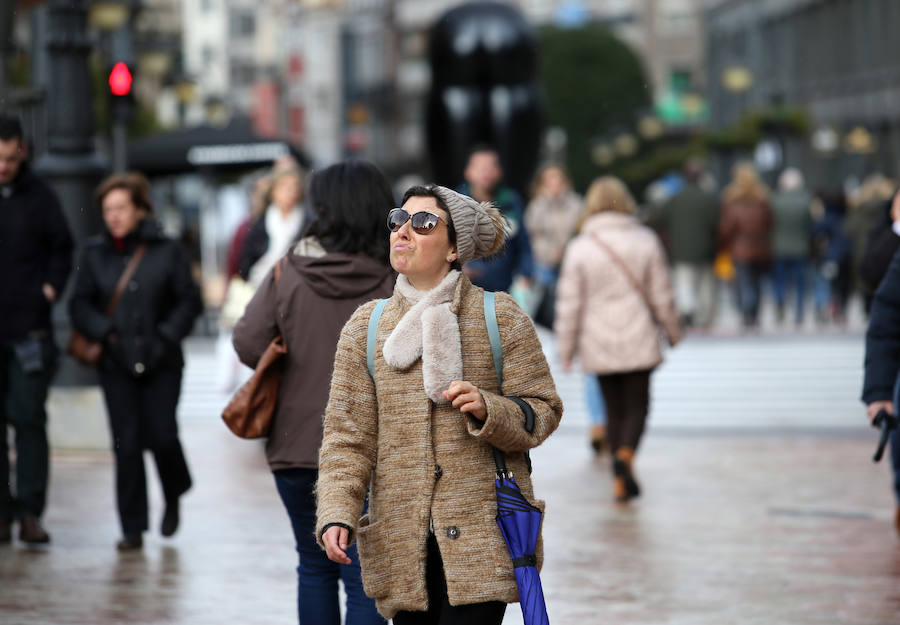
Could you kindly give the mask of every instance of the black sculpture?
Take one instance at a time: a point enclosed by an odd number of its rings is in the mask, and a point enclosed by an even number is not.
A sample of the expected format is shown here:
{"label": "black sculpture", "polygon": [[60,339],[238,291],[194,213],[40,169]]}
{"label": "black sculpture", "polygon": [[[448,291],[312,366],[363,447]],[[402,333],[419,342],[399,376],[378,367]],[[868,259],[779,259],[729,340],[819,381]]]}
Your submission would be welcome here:
{"label": "black sculpture", "polygon": [[512,6],[496,2],[476,2],[463,5],[446,12],[432,29],[430,45],[432,80],[427,119],[428,146],[435,181],[454,188],[461,180],[470,149],[478,144],[489,144],[497,148],[505,173],[505,182],[525,196],[539,156],[543,118],[540,90],[537,80],[538,60],[537,40],[532,28],[519,11]]}

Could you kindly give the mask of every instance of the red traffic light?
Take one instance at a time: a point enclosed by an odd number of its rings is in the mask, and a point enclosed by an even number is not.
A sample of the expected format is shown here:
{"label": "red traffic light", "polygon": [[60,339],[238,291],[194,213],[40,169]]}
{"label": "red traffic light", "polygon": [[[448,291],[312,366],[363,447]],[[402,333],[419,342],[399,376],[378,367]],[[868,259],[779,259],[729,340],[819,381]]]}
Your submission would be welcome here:
{"label": "red traffic light", "polygon": [[113,67],[109,75],[109,85],[111,93],[116,96],[126,96],[130,93],[132,85],[132,75],[127,65],[123,62],[118,62]]}

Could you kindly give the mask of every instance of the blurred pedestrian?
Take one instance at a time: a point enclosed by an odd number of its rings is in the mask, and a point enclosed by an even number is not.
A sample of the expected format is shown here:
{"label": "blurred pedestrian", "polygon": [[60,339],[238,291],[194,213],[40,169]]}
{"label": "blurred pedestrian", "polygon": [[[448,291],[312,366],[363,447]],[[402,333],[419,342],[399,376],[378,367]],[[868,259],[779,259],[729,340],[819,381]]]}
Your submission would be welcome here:
{"label": "blurred pedestrian", "polygon": [[[863,248],[861,252],[857,273],[859,279],[863,286],[862,292],[866,297],[865,301],[867,313],[870,309],[872,296],[883,278],[891,259],[900,246],[900,189],[882,205],[880,213],[867,232]],[[851,228],[847,228],[850,238],[855,237]],[[854,254],[858,251],[854,248]]]}
{"label": "blurred pedestrian", "polygon": [[[19,537],[25,544],[49,543],[50,537],[39,522],[45,508],[49,475],[49,453],[45,404],[49,385],[55,372],[58,355],[51,318],[52,307],[64,289],[72,267],[73,241],[57,195],[49,186],[31,172],[26,160],[27,148],[21,124],[17,118],[0,114],[0,263],[5,275],[0,284],[0,456],[0,544],[11,541],[13,521],[19,520]],[[15,494],[11,489],[7,426],[15,429],[16,472]]]}
{"label": "blurred pedestrian", "polygon": [[865,312],[869,312],[874,291],[861,276],[861,268],[870,232],[879,224],[883,224],[890,211],[891,202],[897,187],[895,182],[878,173],[867,176],[848,204],[848,213],[844,223],[844,230],[850,240],[851,254],[851,274],[853,282],[853,289],[863,295]]}
{"label": "blurred pedestrian", "polygon": [[[375,329],[371,378],[366,360],[369,325],[375,302],[359,307],[343,329],[336,355],[321,452],[316,533],[332,561],[348,563],[347,546],[357,537],[366,593],[375,598],[380,612],[396,624],[501,624],[507,603],[519,599],[512,560],[496,519],[495,464],[491,446],[499,450],[527,500],[535,501],[524,451],[541,444],[558,426],[563,408],[531,320],[507,294],[497,294],[495,305],[503,356],[501,396],[487,329],[483,292],[458,271],[466,262],[493,254],[502,246],[506,233],[501,214],[491,206],[437,185],[407,189],[401,208],[390,212],[391,265],[401,275]],[[523,409],[510,397],[526,402],[535,415],[533,431],[526,430]],[[359,518],[368,488],[370,500],[368,515]],[[544,557],[538,548],[538,567]]]}
{"label": "blurred pedestrian", "polygon": [[497,150],[489,145],[477,145],[471,152],[464,174],[465,182],[459,187],[460,192],[480,202],[492,202],[507,222],[508,236],[506,246],[489,259],[476,259],[464,266],[463,271],[473,284],[489,291],[509,291],[517,278],[524,287],[529,287],[533,272],[533,264],[531,248],[527,230],[524,224],[524,204],[518,193],[502,184],[503,172]]}
{"label": "blurred pedestrian", "polygon": [[624,502],[639,495],[640,489],[634,476],[633,460],[643,433],[649,408],[650,373],[662,360],[659,337],[662,330],[672,346],[678,343],[681,333],[664,251],[658,237],[634,218],[635,204],[625,185],[618,178],[602,177],[593,182],[585,198],[587,218],[580,233],[570,244],[565,254],[559,283],[555,327],[563,370],[570,370],[577,355],[584,369],[595,373],[598,377],[606,407],[608,445],[613,458],[614,496],[617,501]]}
{"label": "blurred pedestrian", "polygon": [[794,320],[798,327],[803,321],[806,290],[806,280],[809,269],[810,244],[812,233],[811,195],[805,188],[802,174],[795,168],[788,168],[779,176],[778,191],[772,198],[774,221],[773,250],[775,259],[774,272],[774,292],[776,303],[776,312],[779,323],[784,319],[788,288],[793,288],[796,300]]}
{"label": "blurred pedestrian", "polygon": [[322,436],[322,417],[326,406],[336,348],[342,327],[359,305],[374,298],[391,296],[395,277],[388,260],[388,242],[383,221],[395,203],[389,183],[375,166],[362,161],[351,161],[334,165],[314,174],[309,187],[309,204],[314,216],[300,240],[282,261],[281,277],[277,282],[270,270],[234,330],[234,346],[244,364],[254,368],[270,343],[277,335],[283,337],[287,348],[276,412],[266,446],[267,459],[292,525],[298,557],[298,622],[339,625],[338,580],[342,580],[347,594],[347,625],[385,622],[376,611],[374,602],[364,594],[356,548],[348,550],[351,564],[332,563],[316,543],[315,528],[316,507],[314,490],[318,475],[318,459]]}
{"label": "blurred pedestrian", "polygon": [[303,177],[302,172],[298,167],[286,169],[274,169],[270,179],[270,187],[267,199],[267,207],[264,213],[252,226],[243,245],[238,271],[240,276],[256,289],[274,265],[276,261],[285,255],[298,238],[304,223],[304,214],[301,206]]}
{"label": "blurred pedestrian", "polygon": [[[166,505],[161,524],[162,536],[174,535],[180,523],[179,499],[193,484],[178,434],[176,410],[180,394],[184,361],[181,345],[203,308],[199,288],[193,279],[186,253],[178,242],[165,236],[153,213],[148,180],[142,175],[134,172],[111,175],[98,186],[96,193],[106,227],[101,234],[88,240],[81,251],[69,311],[73,327],[87,338],[104,344],[103,356],[97,367],[109,417],[115,458],[117,503],[123,537],[116,546],[121,551],[141,549],[143,532],[148,529],[148,508],[143,451],[148,448],[154,456]],[[137,255],[140,260],[111,317],[106,314],[125,266]]]}
{"label": "blurred pedestrian", "polygon": [[525,212],[525,225],[533,252],[535,287],[540,293],[539,303],[534,315],[535,322],[552,329],[555,303],[555,290],[561,264],[566,245],[574,235],[583,209],[582,198],[571,189],[571,181],[563,168],[555,163],[541,167],[533,183],[531,200]]}
{"label": "blurred pedestrian", "polygon": [[771,267],[772,255],[771,240],[774,219],[769,202],[769,191],[762,182],[751,164],[740,164],[734,168],[732,180],[722,193],[722,214],[719,227],[719,248],[729,253],[735,265],[737,276],[738,300],[744,327],[751,328],[757,326],[761,295],[761,280]]}
{"label": "blurred pedestrian", "polygon": [[819,203],[814,203],[813,244],[813,254],[815,270],[814,279],[814,299],[816,318],[819,323],[831,321],[843,324],[852,284],[850,249],[851,242],[845,231],[844,222],[846,211],[845,197],[842,189],[837,188],[818,192]]}
{"label": "blurred pedestrian", "polygon": [[226,257],[226,275],[227,283],[218,320],[218,333],[216,343],[217,387],[222,393],[230,394],[251,377],[252,370],[241,364],[232,346],[232,334],[234,326],[243,314],[247,305],[255,292],[255,285],[251,284],[240,275],[240,265],[247,239],[252,228],[264,215],[267,207],[271,180],[268,173],[257,178],[253,184],[249,194],[250,213],[233,233]]}
{"label": "blurred pedestrian", "polygon": [[708,327],[712,324],[715,312],[715,278],[713,272],[713,263],[716,253],[717,230],[719,223],[719,204],[716,196],[700,187],[704,172],[702,162],[692,158],[684,166],[684,186],[663,204],[656,220],[668,242],[673,270],[673,279],[678,310],[683,324],[689,326]]}
{"label": "blurred pedestrian", "polygon": [[[881,409],[896,415],[898,386],[900,370],[900,294],[900,254],[895,254],[884,277],[875,293],[866,337],[865,370],[862,399],[867,405],[867,415],[872,421]],[[894,490],[896,499],[895,528],[900,537],[900,430],[894,429],[890,439]]]}

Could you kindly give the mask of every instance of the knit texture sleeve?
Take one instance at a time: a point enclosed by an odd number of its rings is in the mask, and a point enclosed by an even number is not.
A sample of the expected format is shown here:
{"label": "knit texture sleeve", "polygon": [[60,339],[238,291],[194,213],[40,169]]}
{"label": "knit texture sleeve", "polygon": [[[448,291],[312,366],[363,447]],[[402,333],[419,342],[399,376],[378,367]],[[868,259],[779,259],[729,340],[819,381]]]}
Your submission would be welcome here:
{"label": "knit texture sleeve", "polygon": [[317,486],[317,511],[316,536],[320,546],[323,528],[329,524],[341,524],[351,529],[351,541],[355,535],[371,475],[376,462],[378,430],[377,402],[373,380],[369,376],[366,359],[367,323],[376,302],[370,302],[359,307],[343,328],[337,347],[330,393],[325,415],[323,440],[319,457],[319,476]]}
{"label": "knit texture sleeve", "polygon": [[503,352],[503,382],[502,391],[505,396],[521,398],[531,406],[535,415],[535,426],[532,434],[525,431],[525,417],[521,408],[513,401],[487,391],[481,391],[488,411],[484,423],[475,423],[470,419],[467,427],[471,436],[484,440],[504,451],[524,451],[538,446],[559,426],[563,410],[562,402],[557,392],[544,353],[531,320],[507,293],[496,293],[496,308]]}

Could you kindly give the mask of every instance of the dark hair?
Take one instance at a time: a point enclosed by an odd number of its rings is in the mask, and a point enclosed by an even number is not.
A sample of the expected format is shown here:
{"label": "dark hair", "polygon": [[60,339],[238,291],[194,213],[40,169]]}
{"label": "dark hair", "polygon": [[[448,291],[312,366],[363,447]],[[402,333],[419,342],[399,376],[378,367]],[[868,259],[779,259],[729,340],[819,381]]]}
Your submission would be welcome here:
{"label": "dark hair", "polygon": [[0,140],[5,141],[9,141],[15,139],[21,143],[24,139],[24,132],[20,120],[16,117],[6,114],[0,113]]}
{"label": "dark hair", "polygon": [[326,251],[353,254],[361,253],[387,265],[389,261],[389,240],[386,223],[387,214],[394,206],[394,198],[390,185],[382,172],[374,165],[366,161],[354,160],[339,163],[313,173],[309,188],[309,201],[313,214],[311,223],[305,228],[302,236],[315,236]]}
{"label": "dark hair", "polygon": [[146,177],[138,172],[125,172],[111,175],[102,181],[95,190],[95,199],[98,205],[102,205],[103,200],[112,190],[121,189],[127,191],[133,204],[138,208],[153,214],[153,207],[150,198],[150,184]]}
{"label": "dark hair", "polygon": [[[435,190],[435,185],[416,185],[407,189],[402,198],[401,205],[405,205],[408,200],[413,197],[427,197],[434,198],[438,207],[444,211],[447,215],[448,238],[451,244],[456,246],[457,242],[457,237],[451,214],[449,208]],[[457,258],[451,264],[451,269],[461,270],[461,264]]]}
{"label": "dark hair", "polygon": [[469,150],[467,162],[476,154],[485,153],[490,153],[497,157],[498,161],[500,157],[498,149],[490,143],[479,142],[472,146],[470,150]]}

